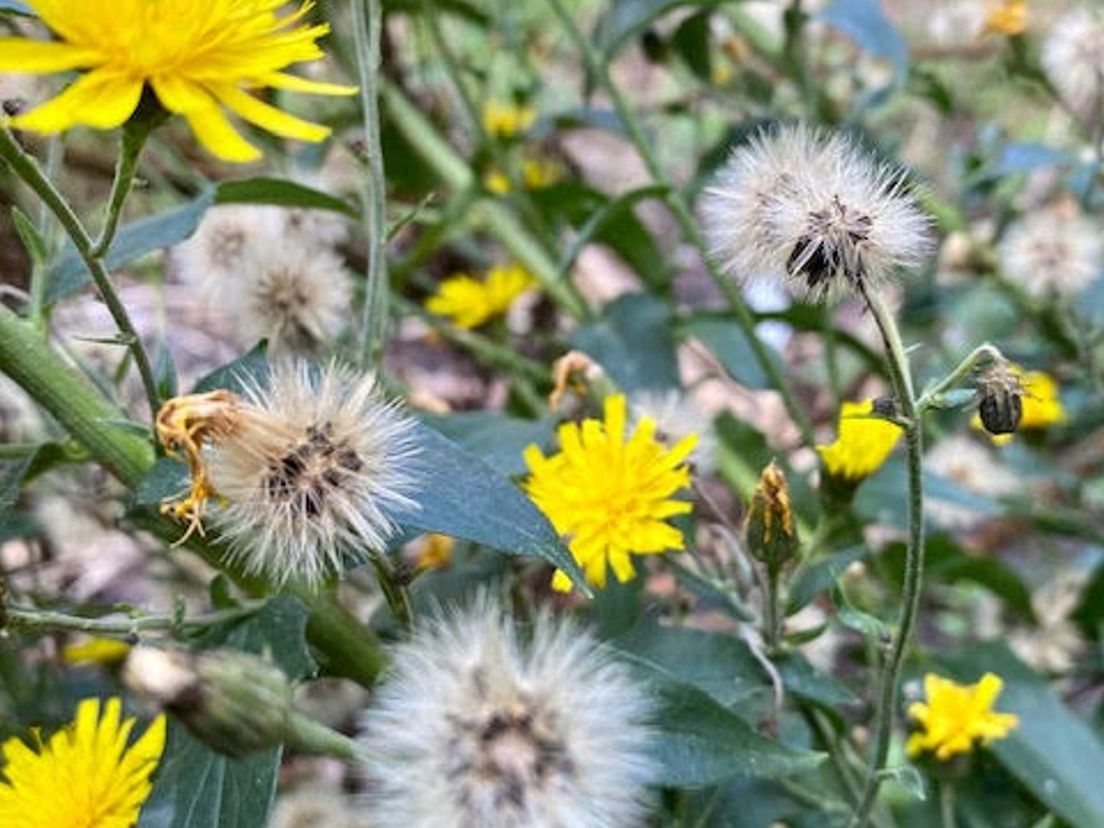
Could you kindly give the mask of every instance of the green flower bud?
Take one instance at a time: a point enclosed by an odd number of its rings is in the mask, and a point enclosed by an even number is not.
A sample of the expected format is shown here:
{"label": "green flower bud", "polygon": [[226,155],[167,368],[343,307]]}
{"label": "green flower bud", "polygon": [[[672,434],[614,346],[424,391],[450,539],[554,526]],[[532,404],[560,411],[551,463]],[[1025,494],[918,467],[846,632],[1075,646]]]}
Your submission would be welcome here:
{"label": "green flower bud", "polygon": [[797,555],[798,542],[787,481],[780,467],[773,460],[762,472],[751,499],[745,525],[746,543],[751,554],[766,565],[769,572],[776,573]]}

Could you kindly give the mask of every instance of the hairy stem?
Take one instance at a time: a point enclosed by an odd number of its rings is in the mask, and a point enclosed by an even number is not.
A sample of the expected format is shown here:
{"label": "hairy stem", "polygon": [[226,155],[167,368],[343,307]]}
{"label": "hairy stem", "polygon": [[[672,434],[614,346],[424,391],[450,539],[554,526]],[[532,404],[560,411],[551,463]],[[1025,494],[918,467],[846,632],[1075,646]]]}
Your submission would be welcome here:
{"label": "hairy stem", "polygon": [[685,237],[697,250],[710,277],[728,301],[736,321],[751,345],[755,359],[781,397],[790,417],[801,433],[803,442],[811,447],[815,441],[810,423],[804,411],[798,404],[779,366],[757,334],[753,315],[737,288],[719,271],[708,254],[707,244],[682,193],[671,185],[663,171],[656,154],[624,95],[614,82],[601,56],[560,0],[547,0],[570,37],[582,54],[589,74],[610,98],[619,119],[655,184],[666,188],[664,199]]}
{"label": "hairy stem", "polygon": [[107,253],[115,236],[125,201],[132,187],[141,153],[149,133],[149,127],[144,124],[128,125],[123,130],[120,152],[117,162],[104,223],[100,234],[89,252],[92,257],[101,258]]}
{"label": "hairy stem", "polygon": [[251,605],[214,612],[206,615],[190,618],[167,615],[146,615],[123,619],[89,618],[29,607],[5,607],[4,612],[7,627],[13,629],[52,632],[79,632],[103,636],[131,638],[142,632],[159,631],[192,631],[222,624],[254,614],[265,602],[258,602]]}
{"label": "hairy stem", "polygon": [[908,489],[908,520],[909,526],[901,604],[898,624],[880,674],[873,732],[873,745],[869,757],[861,795],[849,828],[863,828],[868,824],[880,785],[889,749],[903,662],[918,613],[922,580],[924,544],[922,470],[922,436],[908,360],[896,323],[882,296],[863,287],[861,292],[875,320],[885,344],[888,367],[901,415],[905,422]]}
{"label": "hairy stem", "polygon": [[23,150],[6,128],[0,128],[0,155],[18,176],[39,196],[67,233],[88,270],[126,345],[132,353],[149,403],[151,418],[155,417],[161,404],[149,357],[126,310],[112,284],[101,253],[96,253],[88,233],[70,205],[43,172],[34,158]]}
{"label": "hairy stem", "polygon": [[917,411],[922,414],[928,409],[939,405],[942,394],[958,385],[983,359],[987,358],[992,361],[1004,359],[999,350],[989,343],[984,343],[976,348],[966,357],[946,376],[937,383],[925,391],[916,402]]}

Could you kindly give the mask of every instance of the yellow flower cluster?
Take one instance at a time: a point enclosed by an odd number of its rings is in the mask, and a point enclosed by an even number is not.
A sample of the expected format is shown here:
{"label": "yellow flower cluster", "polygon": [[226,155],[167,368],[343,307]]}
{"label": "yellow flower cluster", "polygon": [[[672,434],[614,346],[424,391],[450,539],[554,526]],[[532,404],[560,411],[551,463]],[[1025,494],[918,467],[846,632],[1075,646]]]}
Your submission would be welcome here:
{"label": "yellow flower cluster", "polygon": [[533,277],[519,265],[493,267],[482,281],[463,273],[453,276],[443,282],[436,293],[426,303],[426,308],[429,312],[450,318],[458,327],[469,329],[478,327],[495,317],[505,313],[517,298],[532,287],[534,283]]}
{"label": "yellow flower cluster", "polygon": [[217,158],[235,163],[259,159],[261,152],[239,134],[224,112],[226,107],[243,120],[286,138],[316,142],[328,137],[330,130],[277,109],[251,93],[267,87],[290,91],[330,95],[352,95],[356,88],[313,81],[283,72],[289,65],[324,57],[316,41],[328,32],[328,25],[296,25],[312,7],[306,2],[286,17],[276,14],[286,0],[115,0],[108,9],[101,0],[28,0],[28,4],[60,39],[46,42],[15,37],[0,38],[0,71],[36,74],[85,70],[72,84],[51,100],[10,120],[14,127],[51,134],[79,125],[102,129],[117,128],[133,114],[147,85],[165,109],[184,117],[200,142]]}
{"label": "yellow flower cluster", "polygon": [[536,120],[537,113],[532,107],[524,106],[513,103],[492,102],[485,104],[483,111],[483,126],[487,133],[493,137],[504,138],[512,138],[529,129]]}
{"label": "yellow flower cluster", "polygon": [[[526,158],[521,161],[521,182],[527,190],[538,190],[551,185],[562,179],[563,175],[563,168],[556,162],[552,160],[539,158]],[[495,168],[486,173],[483,179],[483,183],[487,190],[496,195],[505,195],[514,188],[508,175],[499,169]]]}
{"label": "yellow flower cluster", "polygon": [[926,751],[933,752],[938,760],[945,761],[956,755],[970,752],[977,741],[984,743],[1004,737],[1019,724],[1019,718],[1014,714],[995,712],[993,706],[1003,687],[1003,681],[993,673],[987,673],[974,685],[961,685],[951,680],[929,673],[924,680],[926,702],[916,702],[909,707],[908,715],[924,729],[911,735],[906,746],[909,755],[914,756]]}
{"label": "yellow flower cluster", "polygon": [[22,828],[129,828],[137,823],[140,810],[152,788],[150,778],[160,759],[165,744],[166,724],[164,716],[159,716],[136,741],[128,744],[136,720],[122,718],[120,700],[114,697],[103,704],[93,697],[80,702],[74,722],[34,750],[18,738],[8,739],[1,747],[3,775],[0,779],[0,825]]}
{"label": "yellow flower cluster", "polygon": [[900,426],[874,415],[874,401],[869,399],[860,403],[844,402],[841,407],[837,438],[832,444],[815,446],[827,472],[831,476],[852,483],[858,483],[878,470],[893,451],[903,432]]}
{"label": "yellow flower cluster", "polygon": [[[692,504],[673,496],[690,485],[690,471],[685,462],[698,441],[691,433],[669,449],[655,438],[655,422],[642,417],[626,441],[627,404],[624,395],[608,396],[604,405],[604,420],[588,419],[579,424],[566,422],[558,430],[560,452],[547,458],[535,444],[528,447],[524,456],[531,475],[525,483],[526,491],[560,534],[569,538],[569,548],[591,584],[601,589],[606,583],[608,566],[622,583],[635,576],[631,554],[653,554],[684,548],[683,534],[666,519],[692,511]],[[569,591],[572,585],[566,574],[558,570],[552,584],[557,591]]]}

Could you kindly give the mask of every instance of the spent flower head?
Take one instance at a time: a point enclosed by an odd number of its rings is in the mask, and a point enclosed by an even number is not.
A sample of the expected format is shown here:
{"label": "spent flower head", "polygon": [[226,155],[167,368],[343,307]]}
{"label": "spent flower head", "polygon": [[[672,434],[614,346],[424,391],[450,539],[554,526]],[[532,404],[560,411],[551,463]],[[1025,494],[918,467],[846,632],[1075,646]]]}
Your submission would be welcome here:
{"label": "spent flower head", "polygon": [[[1021,414],[1016,431],[1038,431],[1064,423],[1067,419],[1067,414],[1060,398],[1058,382],[1051,375],[1041,371],[1026,371],[1020,366],[1011,363],[1007,369],[1018,379],[1021,390]],[[992,434],[992,443],[1003,446],[1012,440],[1012,433]],[[973,428],[986,429],[980,413],[972,419]]]}
{"label": "spent flower head", "polygon": [[101,129],[117,128],[134,113],[147,86],[165,109],[184,118],[201,144],[213,155],[228,162],[255,161],[262,153],[239,133],[225,113],[228,109],[241,119],[282,137],[319,143],[331,133],[329,128],[300,119],[263,101],[253,92],[268,87],[286,91],[349,96],[356,88],[309,80],[283,71],[291,65],[324,57],[316,41],[329,31],[328,25],[299,25],[312,6],[305,2],[288,15],[278,15],[286,0],[115,0],[108,13],[100,0],[28,0],[28,4],[59,39],[43,42],[15,37],[0,38],[0,71],[41,74],[84,69],[81,75],[55,98],[11,119],[13,127],[52,134],[80,125]]}
{"label": "spent flower head", "polygon": [[162,508],[190,524],[189,532],[202,529],[203,510],[213,498],[219,504],[212,517],[234,558],[247,573],[262,574],[278,584],[294,578],[313,584],[339,569],[344,555],[363,560],[367,550],[381,550],[395,529],[391,510],[412,505],[408,497],[415,485],[409,465],[416,451],[412,441],[412,422],[397,406],[380,398],[373,375],[359,375],[333,364],[321,370],[303,362],[275,364],[267,388],[251,384],[243,397],[226,390],[169,399],[158,415],[157,432],[164,447],[188,460],[192,478],[187,498]]}
{"label": "spent flower head", "polygon": [[1085,4],[1069,12],[1054,25],[1044,41],[1040,57],[1043,69],[1069,107],[1081,118],[1090,123],[1104,118],[1104,12]]}
{"label": "spent flower head", "polygon": [[1066,298],[1075,296],[1101,275],[1104,268],[1104,244],[1098,223],[1078,213],[1075,208],[1065,206],[1031,213],[1011,224],[997,248],[1002,274],[1034,296]]}
{"label": "spent flower head", "polygon": [[645,690],[583,630],[541,613],[524,638],[498,603],[482,598],[466,611],[447,614],[422,629],[395,652],[390,675],[362,723],[372,813],[379,828],[567,828],[620,828],[643,824],[645,785],[650,775],[648,718],[652,708]]}
{"label": "spent flower head", "polygon": [[932,250],[931,223],[908,194],[902,172],[871,158],[843,134],[824,135],[802,125],[765,130],[735,149],[706,192],[700,208],[713,257],[726,273],[741,283],[763,278],[783,282],[814,301],[831,300],[887,278],[894,269],[919,266]]}
{"label": "spent flower head", "polygon": [[517,265],[506,265],[493,267],[482,280],[463,274],[459,274],[446,279],[439,287],[437,292],[426,301],[426,309],[431,313],[448,317],[459,327],[467,329],[477,328],[492,319],[506,313],[517,298],[534,286],[534,279],[525,269]]}
{"label": "spent flower head", "polygon": [[137,824],[140,811],[152,788],[151,778],[164,750],[166,727],[164,715],[155,719],[138,739],[130,739],[136,720],[123,718],[120,698],[102,701],[93,697],[80,702],[73,722],[44,741],[38,738],[33,747],[14,736],[0,745],[0,825],[22,828],[120,828]]}
{"label": "spent flower head", "polygon": [[925,702],[916,702],[909,706],[908,715],[923,728],[911,735],[906,746],[909,755],[914,756],[924,752],[932,752],[938,760],[945,761],[956,755],[972,752],[976,742],[986,744],[995,739],[1003,738],[1020,723],[1016,715],[994,711],[993,706],[1003,687],[1003,681],[993,673],[986,673],[977,684],[963,685],[929,672],[924,679]]}
{"label": "spent flower head", "polygon": [[[621,583],[635,577],[632,554],[656,554],[685,547],[682,532],[667,521],[670,517],[691,512],[692,503],[674,497],[690,485],[690,471],[685,462],[696,444],[696,434],[686,435],[670,449],[656,438],[656,424],[649,418],[642,416],[626,439],[626,399],[620,394],[605,399],[604,420],[586,419],[581,424],[565,423],[558,429],[559,452],[547,458],[535,444],[526,448],[524,457],[531,474],[524,484],[526,491],[560,534],[569,537],[569,548],[592,586],[605,587],[609,566]],[[552,586],[559,591],[570,591],[571,583],[565,572],[557,571]]]}

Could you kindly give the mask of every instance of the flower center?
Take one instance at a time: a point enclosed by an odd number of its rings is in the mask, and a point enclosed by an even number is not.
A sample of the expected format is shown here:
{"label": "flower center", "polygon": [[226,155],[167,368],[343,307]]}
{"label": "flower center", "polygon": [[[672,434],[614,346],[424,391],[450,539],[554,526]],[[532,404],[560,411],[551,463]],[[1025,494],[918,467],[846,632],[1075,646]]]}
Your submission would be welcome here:
{"label": "flower center", "polygon": [[825,288],[840,273],[853,282],[859,282],[865,274],[860,252],[862,245],[869,240],[873,222],[870,216],[845,205],[838,196],[834,196],[832,202],[827,208],[808,212],[806,232],[795,245],[787,261],[787,271],[794,276],[803,276],[810,291]]}
{"label": "flower center", "polygon": [[326,496],[339,489],[351,477],[363,469],[364,463],[356,451],[345,442],[335,442],[332,438],[333,425],[327,422],[317,426],[309,426],[306,431],[307,437],[282,457],[270,463],[263,489],[272,500],[286,504],[292,511],[301,516],[314,517],[320,513]]}

